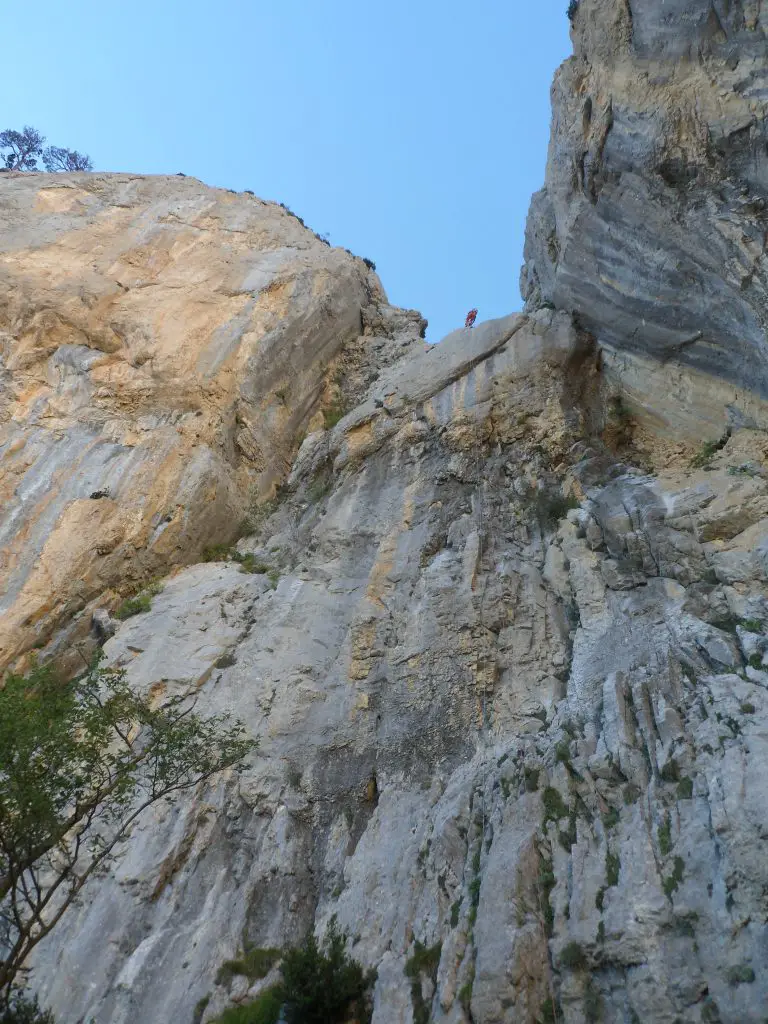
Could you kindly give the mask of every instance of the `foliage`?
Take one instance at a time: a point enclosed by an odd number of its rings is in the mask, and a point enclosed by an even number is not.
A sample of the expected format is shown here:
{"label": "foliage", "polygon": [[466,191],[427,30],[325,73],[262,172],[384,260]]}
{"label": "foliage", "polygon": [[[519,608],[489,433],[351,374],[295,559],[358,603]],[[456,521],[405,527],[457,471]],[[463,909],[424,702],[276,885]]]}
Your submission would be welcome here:
{"label": "foliage", "polygon": [[725,434],[719,439],[705,442],[698,451],[691,459],[690,464],[692,468],[708,468],[712,458],[716,453],[725,447],[729,439],[729,435]]}
{"label": "foliage", "polygon": [[620,857],[607,850],[605,863],[606,871],[606,883],[609,888],[618,884],[620,868]]}
{"label": "foliage", "polygon": [[55,1024],[53,1014],[49,1011],[41,1011],[35,998],[29,999],[21,992],[15,990],[6,996],[8,1000],[4,1007],[0,1008],[0,1024]]}
{"label": "foliage", "polygon": [[441,942],[429,947],[415,939],[413,954],[406,963],[405,972],[410,981],[414,1024],[428,1024],[430,1017],[430,1009],[423,997],[421,979],[423,973],[435,981],[442,951]]}
{"label": "foliage", "polygon": [[49,667],[35,667],[27,677],[9,675],[0,694],[0,956],[0,996],[7,994],[26,956],[55,926],[92,875],[108,867],[120,843],[145,809],[178,791],[192,787],[225,768],[239,768],[255,744],[245,737],[242,726],[221,714],[204,720],[195,713],[195,699],[174,696],[157,708],[130,687],[123,671],[100,668],[97,661],[82,677],[63,684]]}
{"label": "foliage", "polygon": [[525,788],[527,792],[534,792],[538,790],[540,771],[538,768],[531,768],[526,766],[524,769],[524,774]]}
{"label": "foliage", "polygon": [[5,168],[9,170],[26,171],[33,171],[37,169],[37,159],[42,155],[45,139],[37,130],[30,126],[26,125],[21,132],[10,129],[0,132],[0,150],[10,150],[10,152],[1,154]]}
{"label": "foliage", "polygon": [[275,1024],[279,1021],[283,998],[281,985],[275,985],[261,992],[255,1000],[245,1005],[230,1007],[215,1019],[214,1024]]}
{"label": "foliage", "polygon": [[375,272],[376,270],[376,263],[368,258],[363,258],[364,263],[368,269]]}
{"label": "foliage", "polygon": [[369,1014],[368,993],[375,977],[365,972],[346,952],[346,939],[339,931],[333,917],[326,936],[324,952],[319,948],[313,934],[309,934],[302,947],[287,952],[281,965],[283,998],[287,1024],[339,1024],[347,1018],[353,1005],[357,1010],[359,1019]]}
{"label": "foliage", "polygon": [[336,401],[327,408],[323,410],[324,428],[328,430],[335,426],[346,415],[347,411],[343,404],[339,401]]}
{"label": "foliage", "polygon": [[677,788],[677,793],[678,799],[685,800],[691,799],[693,794],[693,780],[687,776],[683,776],[680,781]]}
{"label": "foliage", "polygon": [[54,146],[45,147],[45,137],[33,127],[27,125],[20,131],[8,129],[0,133],[0,149],[9,151],[1,154],[0,158],[7,170],[24,171],[38,171],[38,159],[41,158],[47,171],[51,172],[62,171],[89,171],[93,170],[91,158],[76,151]]}
{"label": "foliage", "polygon": [[216,985],[228,984],[236,975],[245,976],[252,983],[265,977],[282,956],[281,950],[273,948],[260,948],[247,945],[242,955],[235,959],[225,961],[218,970],[216,977]]}
{"label": "foliage", "polygon": [[567,15],[572,24],[574,20],[579,8],[579,0],[570,0],[567,10]]}
{"label": "foliage", "polygon": [[573,494],[566,497],[559,493],[551,494],[541,491],[536,494],[535,504],[537,517],[542,531],[555,528],[560,521],[565,518],[569,510],[581,507],[578,500]]}
{"label": "foliage", "polygon": [[679,766],[677,762],[673,757],[664,764],[664,765],[659,774],[662,780],[669,783],[675,782],[679,782],[680,776]]}
{"label": "foliage", "polygon": [[544,820],[545,823],[550,820],[556,821],[568,815],[568,808],[565,804],[558,790],[552,787],[546,787],[543,794]]}
{"label": "foliage", "polygon": [[43,162],[47,171],[52,172],[60,171],[67,172],[89,172],[93,170],[92,161],[88,156],[77,151],[59,147],[49,146],[43,152]]}
{"label": "foliage", "polygon": [[684,876],[684,860],[679,856],[675,856],[674,861],[673,874],[663,881],[663,885],[664,891],[667,897],[671,897],[672,893],[677,889]]}
{"label": "foliage", "polygon": [[624,789],[623,794],[623,798],[625,805],[631,805],[637,802],[641,795],[641,789],[632,783],[628,783]]}
{"label": "foliage", "polygon": [[659,827],[657,832],[660,852],[665,857],[670,851],[672,847],[671,834],[671,820],[669,812],[666,812],[663,823]]}
{"label": "foliage", "polygon": [[617,808],[610,808],[607,813],[603,817],[603,824],[606,831],[613,829],[619,822],[621,816]]}
{"label": "foliage", "polygon": [[587,963],[587,958],[579,942],[571,941],[562,950],[559,958],[561,965],[570,970],[581,970],[585,968]]}
{"label": "foliage", "polygon": [[119,620],[125,620],[136,615],[151,611],[151,596],[145,592],[134,597],[125,599],[116,610],[115,615]]}
{"label": "foliage", "polygon": [[747,965],[739,965],[729,968],[727,974],[727,978],[729,985],[734,986],[741,984],[749,984],[754,982],[756,977],[755,972],[751,966]]}
{"label": "foliage", "polygon": [[460,898],[454,902],[451,907],[451,915],[450,919],[452,928],[455,928],[458,924],[462,899]]}

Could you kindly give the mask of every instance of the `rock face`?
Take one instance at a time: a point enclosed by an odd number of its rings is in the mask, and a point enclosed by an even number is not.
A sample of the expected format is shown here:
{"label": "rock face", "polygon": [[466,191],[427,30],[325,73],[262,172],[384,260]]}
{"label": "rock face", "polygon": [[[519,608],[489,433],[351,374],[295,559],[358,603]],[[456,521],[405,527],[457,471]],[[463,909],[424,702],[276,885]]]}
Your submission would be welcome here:
{"label": "rock face", "polygon": [[389,309],[377,278],[357,259],[322,242],[286,210],[250,196],[210,189],[191,179],[108,175],[4,175],[0,184],[0,666],[32,646],[43,646],[53,632],[86,607],[75,636],[88,626],[93,601],[109,590],[124,594],[176,564],[195,560],[206,545],[231,540],[256,494],[267,492],[282,478],[313,413],[341,399],[334,376],[351,364],[359,391],[367,382],[365,368],[377,370],[419,334],[420,318],[401,314],[399,344],[391,342],[397,312]]}
{"label": "rock face", "polygon": [[[755,0],[581,0],[573,19],[574,56],[558,71],[552,92],[554,115],[545,189],[534,197],[529,219],[522,287],[530,309],[547,303],[572,312],[599,341],[618,374],[637,356],[689,367],[725,382],[709,406],[731,406],[722,420],[741,423],[755,415],[744,408],[744,390],[768,399],[768,259],[765,252],[768,227],[768,9]],[[644,399],[661,415],[677,399],[674,389]]]}
{"label": "rock face", "polygon": [[[740,193],[728,168],[748,165],[725,115],[760,101],[765,18],[761,5],[581,1],[574,22],[576,55],[559,74],[547,188],[534,199],[527,242],[528,310],[423,347],[418,314],[393,310],[360,262],[322,246],[278,209],[178,179],[0,177],[19,210],[7,234],[22,241],[39,202],[60,204],[47,229],[79,252],[66,205],[74,192],[90,248],[101,216],[105,251],[122,221],[162,235],[166,207],[195,203],[198,230],[179,248],[172,279],[220,281],[202,304],[219,309],[218,333],[186,359],[186,324],[175,287],[131,299],[179,332],[159,350],[153,393],[181,406],[228,372],[196,420],[236,423],[227,446],[204,434],[238,517],[244,517],[253,491],[280,490],[248,517],[247,533],[217,561],[195,564],[203,547],[231,537],[199,501],[152,570],[173,567],[148,611],[119,624],[109,617],[111,577],[98,576],[72,622],[97,630],[107,657],[144,691],[198,694],[201,710],[235,712],[260,741],[252,766],[142,818],[109,878],[99,879],[33,956],[31,982],[62,1024],[206,1023],[271,984],[219,969],[244,948],[291,945],[337,916],[356,960],[377,970],[373,1024],[763,1023],[768,997],[768,447],[765,418],[764,256],[756,256],[750,281],[740,286],[738,254],[757,230],[764,151],[757,148]],[[94,371],[83,353],[69,385],[39,379],[77,323],[70,312],[52,354],[15,328],[5,340],[8,443],[0,473],[26,455],[30,482],[83,429],[102,430]],[[290,249],[291,305],[273,328],[285,344],[231,342],[243,323],[223,267],[234,255],[270,265],[242,302],[260,310],[274,272],[267,242],[228,239],[264,220]],[[32,518],[29,537],[62,537],[70,507],[110,502],[131,525],[145,520],[128,458],[124,470],[92,480],[110,499],[63,492],[80,471],[62,462],[50,513]],[[39,261],[45,288],[59,275],[62,307],[91,273],[42,234],[37,248],[8,252],[8,274]],[[694,282],[673,301],[650,288],[660,254],[672,253]],[[151,467],[166,426],[151,419],[131,451]],[[58,654],[76,635],[62,607],[48,650]],[[142,540],[123,562],[141,580],[154,544]],[[45,570],[45,547],[27,553],[19,535],[29,580]],[[339,335],[326,326],[317,294],[335,304]],[[51,597],[77,592],[63,564]],[[33,505],[17,504],[7,521],[20,532]],[[176,434],[169,465],[178,466],[191,449]],[[88,338],[106,337],[106,319],[94,313]],[[7,474],[20,503],[35,491]],[[412,958],[423,945],[432,951],[419,975]],[[693,319],[704,340],[680,344]],[[134,409],[124,416],[138,439],[142,420]],[[272,460],[275,423],[286,455]],[[14,369],[30,350],[34,375]],[[140,369],[113,358],[128,381]]]}

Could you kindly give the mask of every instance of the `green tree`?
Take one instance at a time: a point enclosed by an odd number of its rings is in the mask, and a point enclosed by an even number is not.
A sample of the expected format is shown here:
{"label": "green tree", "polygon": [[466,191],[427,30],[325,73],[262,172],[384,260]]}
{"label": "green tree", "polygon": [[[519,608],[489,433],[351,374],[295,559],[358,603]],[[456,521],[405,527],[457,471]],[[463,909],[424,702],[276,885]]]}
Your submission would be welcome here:
{"label": "green tree", "polygon": [[352,1005],[356,1006],[360,1018],[368,1018],[370,1008],[367,1004],[367,993],[374,980],[374,976],[366,974],[361,966],[346,953],[346,938],[338,930],[335,917],[330,923],[325,942],[325,952],[319,949],[311,931],[301,948],[287,951],[281,966],[282,992],[288,1024],[334,1024],[346,1020]]}
{"label": "green tree", "polygon": [[158,705],[131,689],[124,672],[96,665],[79,678],[64,684],[49,667],[37,668],[25,677],[10,675],[0,691],[0,1006],[9,1007],[19,973],[29,953],[55,926],[89,879],[109,864],[119,844],[145,809],[169,795],[195,786],[224,769],[240,769],[254,746],[239,723],[224,714],[202,719],[195,711],[195,699],[175,696]]}

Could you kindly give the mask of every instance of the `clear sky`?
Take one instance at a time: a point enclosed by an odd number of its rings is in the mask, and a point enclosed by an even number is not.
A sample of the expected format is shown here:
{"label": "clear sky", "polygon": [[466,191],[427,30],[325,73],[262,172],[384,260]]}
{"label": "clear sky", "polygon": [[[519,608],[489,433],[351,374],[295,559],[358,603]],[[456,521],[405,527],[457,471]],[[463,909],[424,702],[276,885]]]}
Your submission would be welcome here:
{"label": "clear sky", "polygon": [[127,2],[30,0],[3,5],[3,129],[32,124],[54,144],[89,152],[97,170],[189,174],[210,183],[284,202],[333,243],[374,260],[392,303],[420,309],[430,321],[428,336],[434,342],[461,323],[470,306],[479,306],[479,321],[519,309],[518,279],[528,198],[542,184],[549,131],[549,87],[554,69],[570,52],[565,0],[378,0],[131,0]]}

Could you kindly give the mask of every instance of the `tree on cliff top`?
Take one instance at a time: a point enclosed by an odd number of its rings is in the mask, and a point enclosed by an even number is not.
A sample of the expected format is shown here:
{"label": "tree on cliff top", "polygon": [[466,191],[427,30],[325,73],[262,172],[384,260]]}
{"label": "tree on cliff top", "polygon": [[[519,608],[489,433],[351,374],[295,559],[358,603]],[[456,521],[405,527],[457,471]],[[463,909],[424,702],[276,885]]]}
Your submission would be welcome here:
{"label": "tree on cliff top", "polygon": [[37,668],[25,677],[11,675],[0,690],[0,1008],[10,1006],[19,974],[29,953],[55,926],[91,877],[107,866],[143,811],[169,795],[195,786],[224,769],[239,769],[255,745],[226,714],[203,719],[196,714],[194,700],[173,697],[159,706],[130,689],[123,671],[95,667],[70,683],[61,683],[49,668]]}
{"label": "tree on cliff top", "polygon": [[24,126],[23,131],[7,130],[0,132],[0,152],[0,158],[6,170],[27,171],[34,171],[38,169],[38,159],[41,158],[47,171],[89,171],[93,170],[91,158],[74,150],[53,146],[45,147],[45,137],[31,126]]}

